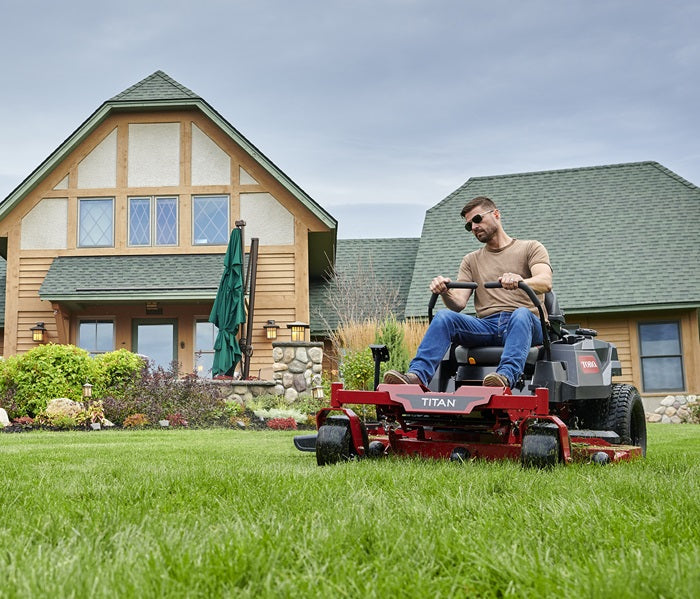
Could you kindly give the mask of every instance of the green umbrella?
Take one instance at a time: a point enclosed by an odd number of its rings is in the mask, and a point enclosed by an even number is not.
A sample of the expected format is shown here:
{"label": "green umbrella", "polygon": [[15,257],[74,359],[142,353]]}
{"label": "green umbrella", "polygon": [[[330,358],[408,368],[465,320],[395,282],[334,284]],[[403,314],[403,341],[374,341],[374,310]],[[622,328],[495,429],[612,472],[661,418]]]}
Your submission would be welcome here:
{"label": "green umbrella", "polygon": [[212,375],[232,375],[236,364],[241,360],[242,354],[237,338],[239,326],[245,322],[244,292],[243,285],[243,263],[241,247],[241,230],[235,227],[232,231],[224,261],[224,270],[209,319],[219,329],[214,346],[214,356],[212,370]]}

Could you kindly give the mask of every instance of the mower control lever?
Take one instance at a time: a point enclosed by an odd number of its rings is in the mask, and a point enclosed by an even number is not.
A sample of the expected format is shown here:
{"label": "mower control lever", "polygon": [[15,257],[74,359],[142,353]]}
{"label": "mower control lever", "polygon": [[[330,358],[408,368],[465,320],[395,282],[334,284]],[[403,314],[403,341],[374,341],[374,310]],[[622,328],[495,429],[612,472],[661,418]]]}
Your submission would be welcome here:
{"label": "mower control lever", "polygon": [[[447,289],[476,289],[479,284],[471,282],[465,282],[455,281],[453,282],[444,283]],[[432,321],[433,315],[433,310],[435,306],[437,299],[441,294],[433,293],[429,301],[428,308],[428,318],[429,322]]]}
{"label": "mower control lever", "polygon": [[[543,339],[547,360],[551,361],[551,356],[550,341],[547,328],[547,324],[543,309],[540,301],[533,289],[523,281],[518,281],[518,288],[526,293],[538,311],[542,330]],[[488,282],[484,283],[484,288],[501,288],[502,286],[499,280],[494,282]]]}

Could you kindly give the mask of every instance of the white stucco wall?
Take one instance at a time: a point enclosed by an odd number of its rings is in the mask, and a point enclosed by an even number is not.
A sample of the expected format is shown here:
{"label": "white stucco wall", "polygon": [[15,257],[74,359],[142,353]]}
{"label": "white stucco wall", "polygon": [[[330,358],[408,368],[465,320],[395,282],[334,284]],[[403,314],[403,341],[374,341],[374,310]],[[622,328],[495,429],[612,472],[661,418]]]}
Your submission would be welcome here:
{"label": "white stucco wall", "polygon": [[261,245],[294,245],[294,216],[269,193],[241,193],[240,197],[241,217],[246,223],[246,238],[258,237]]}
{"label": "white stucco wall", "polygon": [[77,188],[82,189],[107,188],[116,188],[117,155],[117,130],[115,129],[90,152],[78,165]]}
{"label": "white stucco wall", "polygon": [[68,213],[68,198],[44,198],[21,220],[21,237],[20,246],[22,250],[45,249],[67,249]]}
{"label": "white stucco wall", "polygon": [[191,176],[193,185],[229,185],[231,177],[231,160],[228,154],[192,122],[192,151]]}
{"label": "white stucco wall", "polygon": [[258,181],[251,176],[243,167],[239,167],[240,184],[245,185],[249,184],[253,185],[257,185]]}
{"label": "white stucco wall", "polygon": [[151,123],[147,124],[130,124],[128,138],[128,186],[133,187],[172,186],[179,186],[180,178],[180,127],[179,123]]}
{"label": "white stucco wall", "polygon": [[68,189],[68,185],[69,179],[67,174],[54,188],[54,190],[66,190]]}

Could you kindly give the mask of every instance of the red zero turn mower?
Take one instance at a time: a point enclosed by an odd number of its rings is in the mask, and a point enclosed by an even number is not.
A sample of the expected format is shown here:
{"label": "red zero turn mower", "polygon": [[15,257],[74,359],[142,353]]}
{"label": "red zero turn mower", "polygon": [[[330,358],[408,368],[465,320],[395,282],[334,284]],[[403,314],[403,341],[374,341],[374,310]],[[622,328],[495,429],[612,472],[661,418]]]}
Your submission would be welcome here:
{"label": "red zero turn mower", "polygon": [[[483,387],[484,375],[497,369],[503,347],[464,347],[453,343],[428,386],[379,384],[380,364],[389,358],[386,346],[371,346],[375,365],[375,391],[344,390],[341,383],[333,383],[330,405],[316,414],[317,434],[294,437],[297,449],[315,452],[318,465],[324,465],[357,458],[384,456],[388,454],[440,458],[462,461],[473,459],[520,459],[523,466],[547,467],[574,461],[613,462],[644,456],[646,452],[646,430],[645,413],[639,392],[632,385],[612,383],[612,377],[622,373],[616,349],[612,344],[598,340],[594,330],[578,329],[572,333],[564,327],[564,316],[553,293],[546,294],[547,322],[540,302],[530,287],[521,281],[520,286],[538,309],[545,343],[530,349],[523,376],[513,388]],[[349,406],[358,404],[376,406],[376,421],[363,422]],[[477,284],[453,282],[447,287],[476,288]],[[428,313],[430,320],[438,295],[430,298]],[[501,285],[486,282],[487,287]]]}

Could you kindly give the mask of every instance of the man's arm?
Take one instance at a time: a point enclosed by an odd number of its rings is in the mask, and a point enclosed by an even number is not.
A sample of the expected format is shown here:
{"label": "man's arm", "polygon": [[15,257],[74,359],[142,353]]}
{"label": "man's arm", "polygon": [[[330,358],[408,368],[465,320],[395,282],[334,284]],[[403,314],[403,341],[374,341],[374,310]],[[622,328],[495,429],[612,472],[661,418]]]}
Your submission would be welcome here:
{"label": "man's arm", "polygon": [[436,276],[431,282],[430,289],[432,293],[437,293],[441,295],[443,302],[447,308],[456,312],[461,312],[465,307],[472,293],[472,289],[447,289],[446,284],[452,281],[451,279],[443,276]]}
{"label": "man's arm", "polygon": [[552,271],[550,265],[543,263],[538,263],[531,266],[531,277],[525,279],[520,275],[516,273],[504,273],[499,279],[503,288],[512,290],[518,288],[518,283],[522,281],[529,285],[537,294],[542,294],[551,291],[552,287]]}

